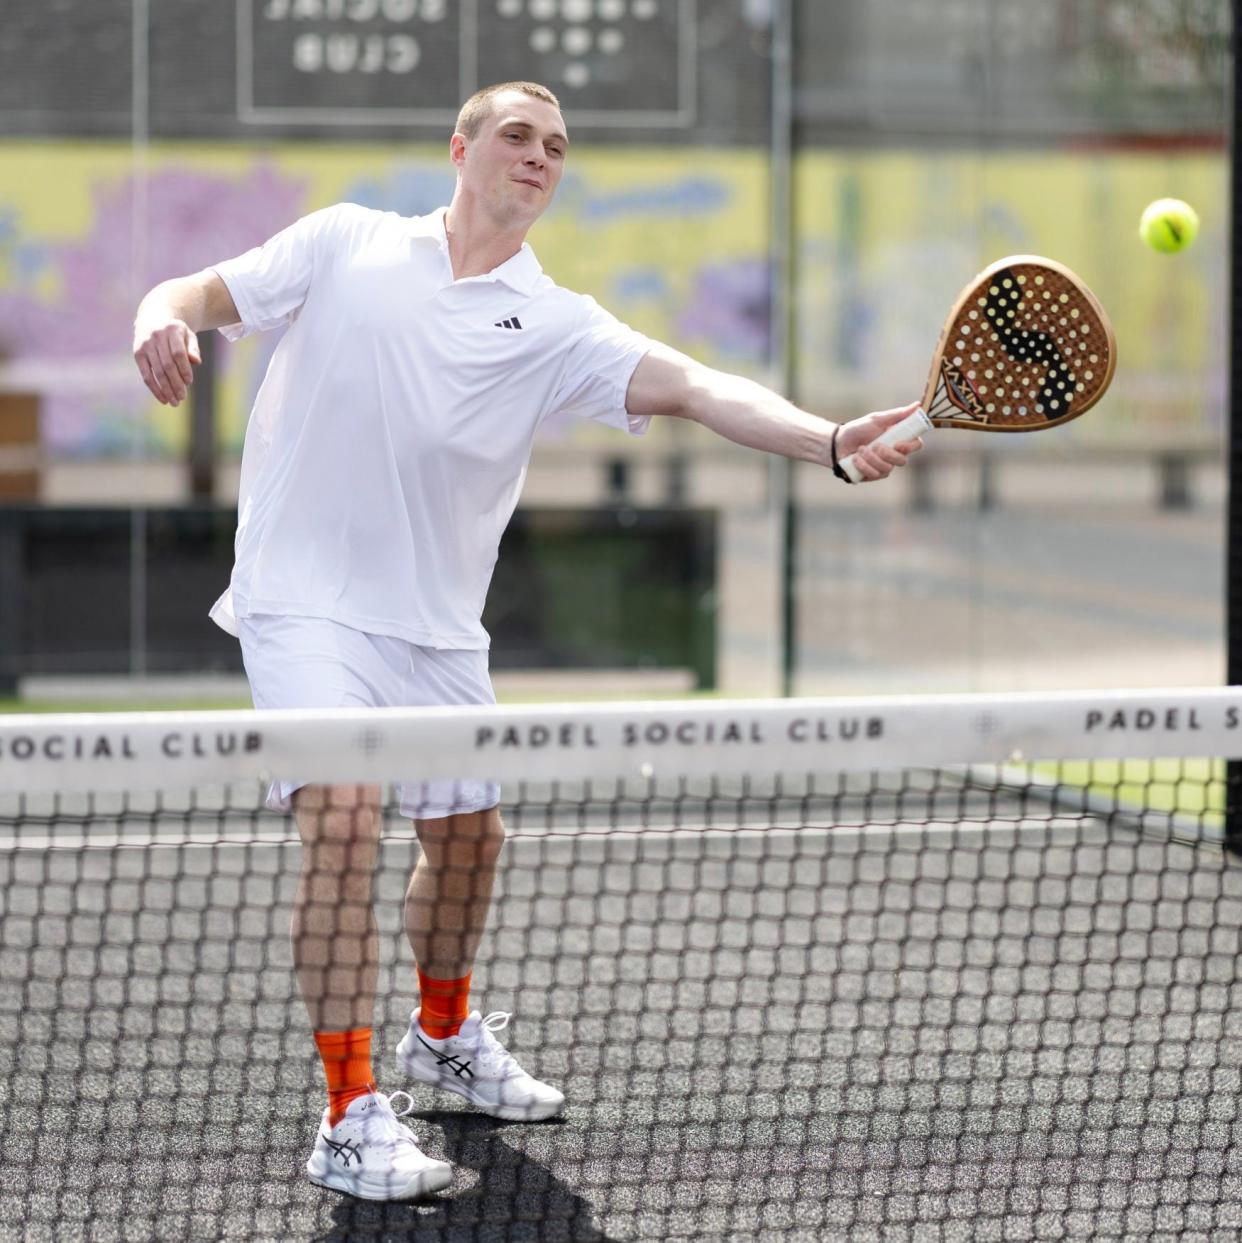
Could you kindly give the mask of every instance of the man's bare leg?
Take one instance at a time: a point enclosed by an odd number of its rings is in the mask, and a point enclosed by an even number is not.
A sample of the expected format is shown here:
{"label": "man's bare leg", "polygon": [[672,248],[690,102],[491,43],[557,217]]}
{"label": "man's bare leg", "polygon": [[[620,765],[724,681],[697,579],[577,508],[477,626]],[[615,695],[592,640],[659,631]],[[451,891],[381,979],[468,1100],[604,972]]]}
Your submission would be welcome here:
{"label": "man's bare leg", "polygon": [[291,935],[294,963],[302,995],[314,1032],[338,1032],[372,1026],[378,966],[378,936],[372,896],[382,823],[378,785],[305,786],[294,794],[293,803],[302,844],[301,874],[294,904]]}
{"label": "man's bare leg", "polygon": [[453,1176],[450,1166],[421,1152],[415,1135],[400,1121],[386,1096],[377,1093],[370,1059],[378,958],[378,935],[373,910],[373,884],[382,827],[379,786],[306,786],[294,796],[295,814],[302,842],[302,868],[294,907],[292,941],[295,968],[323,1064],[328,1091],[328,1107],[306,1170],[312,1182],[372,1200],[408,1200],[448,1187]]}
{"label": "man's bare leg", "polygon": [[505,835],[499,807],[483,811],[415,822],[423,853],[411,876],[404,904],[405,929],[420,971],[437,980],[455,980],[470,974],[489,913],[497,864]]}
{"label": "man's bare leg", "polygon": [[499,810],[492,810],[415,823],[424,852],[411,877],[405,903],[406,932],[419,967],[421,1004],[397,1050],[397,1063],[410,1078],[459,1094],[491,1116],[510,1120],[533,1121],[556,1116],[564,1107],[564,1094],[526,1073],[495,1038],[511,1017],[500,1011],[483,1018],[467,1012],[471,972],[490,908],[497,863],[505,835]]}

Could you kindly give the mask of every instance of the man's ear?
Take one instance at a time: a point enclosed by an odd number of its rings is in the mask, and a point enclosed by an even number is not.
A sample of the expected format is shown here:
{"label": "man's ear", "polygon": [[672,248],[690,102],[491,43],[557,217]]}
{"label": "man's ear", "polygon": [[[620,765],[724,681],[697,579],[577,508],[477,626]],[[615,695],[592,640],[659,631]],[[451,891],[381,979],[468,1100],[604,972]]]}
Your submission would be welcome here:
{"label": "man's ear", "polygon": [[454,165],[460,167],[464,161],[467,142],[466,138],[460,133],[455,132],[450,139],[450,156]]}

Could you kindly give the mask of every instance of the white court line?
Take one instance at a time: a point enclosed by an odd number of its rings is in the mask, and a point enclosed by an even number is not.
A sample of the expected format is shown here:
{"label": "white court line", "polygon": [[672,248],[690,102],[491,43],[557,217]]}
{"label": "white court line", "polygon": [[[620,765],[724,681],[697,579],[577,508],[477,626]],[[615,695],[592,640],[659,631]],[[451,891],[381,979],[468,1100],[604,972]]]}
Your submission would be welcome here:
{"label": "white court line", "polygon": [[[1025,822],[971,820],[824,826],[787,822],[764,827],[689,826],[670,824],[601,825],[598,829],[553,827],[508,829],[507,840],[512,844],[553,839],[566,841],[597,840],[615,837],[658,837],[662,840],[685,840],[706,838],[753,839],[779,834],[783,837],[795,834],[852,838],[888,834],[899,837],[919,836],[994,836],[1008,832],[1016,836],[1041,834],[1048,837],[1072,836],[1075,841],[1082,841],[1083,820],[1076,817],[1062,817]],[[258,833],[252,827],[197,837],[161,837],[160,831],[32,835],[0,830],[0,850],[21,850],[207,849],[219,847],[258,847],[299,846],[298,838],[281,829]],[[415,841],[412,829],[406,833],[386,832],[382,843],[389,846]]]}

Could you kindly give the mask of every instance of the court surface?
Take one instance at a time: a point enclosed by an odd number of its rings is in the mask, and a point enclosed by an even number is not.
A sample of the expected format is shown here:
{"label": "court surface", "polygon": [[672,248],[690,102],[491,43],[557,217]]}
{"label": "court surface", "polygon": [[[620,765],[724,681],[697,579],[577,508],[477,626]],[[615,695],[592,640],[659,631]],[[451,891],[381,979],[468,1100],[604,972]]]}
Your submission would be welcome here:
{"label": "court surface", "polygon": [[293,985],[286,934],[299,850],[279,817],[98,817],[89,825],[0,822],[5,913],[0,961],[0,1050],[4,1077],[0,1239],[736,1240],[1216,1239],[1242,1236],[1242,1155],[1237,1144],[1242,1057],[1237,957],[1242,877],[1215,846],[1174,844],[1089,818],[1028,821],[992,793],[955,825],[945,820],[862,830],[852,819],[903,820],[896,798],[831,811],[812,802],[717,809],[707,833],[691,827],[700,808],[667,807],[634,833],[605,808],[513,812],[498,898],[476,975],[476,1005],[516,1013],[505,1039],[529,1070],[562,1086],[570,1103],[561,1122],[502,1124],[397,1076],[392,1056],[415,996],[413,967],[398,924],[405,873],[414,856],[407,825],[393,821],[378,880],[382,949],[375,1064],[383,1091],[411,1086],[422,1147],[455,1166],[451,1190],[423,1203],[368,1205],[310,1185],[303,1172],[322,1102],[320,1071]]}

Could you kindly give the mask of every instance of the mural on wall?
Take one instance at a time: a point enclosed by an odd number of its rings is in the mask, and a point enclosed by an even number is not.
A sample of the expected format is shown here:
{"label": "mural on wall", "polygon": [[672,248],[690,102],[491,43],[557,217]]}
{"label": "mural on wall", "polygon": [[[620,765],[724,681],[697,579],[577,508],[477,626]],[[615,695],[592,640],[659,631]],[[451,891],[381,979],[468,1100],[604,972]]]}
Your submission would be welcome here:
{"label": "mural on wall", "polygon": [[[449,202],[454,184],[451,167],[439,152],[372,147],[289,147],[262,154],[208,146],[151,151],[144,177],[126,146],[65,146],[56,156],[21,160],[31,149],[18,147],[0,192],[0,359],[16,376],[35,375],[43,397],[43,439],[50,453],[64,458],[179,453],[187,435],[185,408],[170,410],[149,399],[128,362],[132,318],[138,297],[157,281],[202,268],[259,243],[294,219],[325,204],[345,200],[413,216]],[[676,153],[659,152],[624,160],[588,152],[576,157],[552,209],[531,238],[545,269],[561,283],[591,294],[635,327],[733,370],[760,374],[768,352],[764,162],[756,155],[721,152],[688,163]],[[279,337],[269,334],[231,346],[219,340],[221,434],[226,447],[239,451],[250,402]]]}
{"label": "mural on wall", "polygon": [[[944,313],[961,284],[983,263],[1008,252],[1052,254],[1079,270],[1111,310],[1119,338],[1120,369],[1110,399],[1072,434],[1114,442],[1142,422],[1145,436],[1218,437],[1224,403],[1226,179],[1224,156],[1108,153],[814,153],[800,157],[796,185],[798,397],[810,408],[845,416],[916,395]],[[6,144],[0,160],[0,365],[43,392],[43,437],[52,455],[80,458],[178,453],[185,443],[187,415],[149,400],[129,362],[131,320],[138,296],[157,281],[203,267],[255,245],[298,216],[342,199],[411,215],[446,204],[453,190],[452,169],[441,149],[353,145],[279,145],[262,152],[216,144],[152,147],[141,164],[125,144]],[[762,151],[630,149],[576,151],[556,201],[531,238],[545,270],[562,284],[591,294],[632,326],[717,366],[762,378],[768,373],[769,287],[767,164]],[[239,450],[249,404],[278,338],[271,334],[230,346],[220,340],[220,428],[225,447]],[[1133,232],[1140,208],[1170,187],[1199,205],[1205,228],[1195,248],[1170,260],[1140,248]]]}
{"label": "mural on wall", "polygon": [[[173,165],[154,169],[142,188],[124,166],[118,171],[91,155],[80,167],[86,226],[78,236],[49,236],[40,232],[42,214],[0,204],[0,272],[0,361],[37,363],[43,391],[42,428],[44,442],[53,453],[70,456],[105,456],[124,453],[134,447],[136,431],[148,424],[146,448],[170,448],[183,418],[167,419],[122,366],[103,366],[128,356],[136,299],[151,285],[175,275],[196,271],[227,254],[243,251],[299,214],[307,184],[259,162],[242,177]],[[66,178],[44,188],[48,196],[63,194]],[[134,258],[139,256],[144,278],[140,284]],[[77,379],[82,373],[95,380],[84,384]],[[75,172],[71,161],[63,173]]]}
{"label": "mural on wall", "polygon": [[[884,152],[864,156],[808,155],[799,164],[797,215],[801,227],[798,254],[798,380],[800,392],[840,413],[898,403],[919,395],[943,317],[964,283],[985,264],[1008,254],[1036,253],[1054,257],[1078,271],[1108,308],[1118,337],[1118,370],[1109,396],[1087,418],[1061,428],[1056,442],[1122,443],[1141,427],[1145,448],[1218,442],[1224,423],[1226,359],[1227,164],[1223,154],[1197,152],[1180,155],[1098,151],[978,155],[966,153]],[[1139,242],[1138,217],[1149,200],[1174,191],[1200,206],[1205,226],[1196,246],[1177,256],[1158,255]],[[1025,437],[994,437],[987,448],[1016,450]]]}

